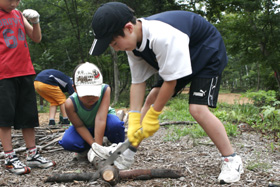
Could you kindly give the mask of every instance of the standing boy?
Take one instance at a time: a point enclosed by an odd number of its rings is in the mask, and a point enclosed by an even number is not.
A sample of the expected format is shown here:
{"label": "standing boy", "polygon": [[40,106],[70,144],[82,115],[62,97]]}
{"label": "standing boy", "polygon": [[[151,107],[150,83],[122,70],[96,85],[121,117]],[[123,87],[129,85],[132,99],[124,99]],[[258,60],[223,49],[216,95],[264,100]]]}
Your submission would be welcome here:
{"label": "standing boy", "polygon": [[[227,59],[226,50],[221,36],[216,28],[199,15],[185,11],[170,11],[161,13],[145,18],[135,19],[133,12],[127,5],[117,2],[111,2],[103,5],[96,11],[93,17],[92,26],[95,34],[95,38],[90,53],[93,55],[98,55],[104,52],[109,44],[117,51],[125,51],[127,52],[132,78],[132,83],[130,93],[130,105],[128,134],[128,138],[134,146],[137,146],[143,139],[153,135],[159,128],[159,122],[158,117],[161,113],[163,108],[169,99],[174,96],[189,83],[191,82],[189,98],[189,109],[191,114],[194,118],[202,127],[215,144],[222,155],[222,165],[221,172],[217,180],[221,183],[232,183],[240,180],[240,175],[243,171],[242,161],[240,156],[236,155],[230,143],[224,127],[220,120],[211,113],[208,107],[216,107],[221,77],[222,72],[227,63]],[[157,71],[161,78],[153,88],[147,97],[143,107],[146,86],[145,81]]]}
{"label": "standing boy", "polygon": [[66,75],[62,72],[54,69],[48,69],[41,71],[36,77],[34,83],[35,89],[39,95],[49,102],[50,102],[49,117],[49,125],[55,125],[55,116],[57,108],[57,106],[60,106],[60,111],[62,115],[63,118],[61,122],[63,124],[68,124],[70,123],[68,119],[67,115],[65,111],[65,105],[66,97],[64,93],[62,92],[68,92],[69,95],[73,94],[74,90],[72,86],[74,84],[73,83],[70,77]]}
{"label": "standing boy", "polygon": [[[5,165],[6,169],[15,174],[25,174],[31,171],[30,167],[48,168],[56,164],[52,161],[47,160],[39,154],[35,144],[35,131],[34,127],[39,126],[38,119],[38,115],[35,92],[32,77],[35,73],[31,60],[26,38],[26,34],[36,43],[40,42],[41,38],[41,32],[39,22],[39,15],[37,11],[29,9],[25,10],[22,15],[20,11],[15,9],[21,0],[0,0],[0,22],[1,20],[0,33],[0,85],[0,137],[5,155]],[[27,166],[20,161],[14,151],[12,146],[11,129],[12,125],[16,129],[22,129],[23,137],[25,141],[27,150]],[[26,17],[32,23],[32,27],[26,19]]]}

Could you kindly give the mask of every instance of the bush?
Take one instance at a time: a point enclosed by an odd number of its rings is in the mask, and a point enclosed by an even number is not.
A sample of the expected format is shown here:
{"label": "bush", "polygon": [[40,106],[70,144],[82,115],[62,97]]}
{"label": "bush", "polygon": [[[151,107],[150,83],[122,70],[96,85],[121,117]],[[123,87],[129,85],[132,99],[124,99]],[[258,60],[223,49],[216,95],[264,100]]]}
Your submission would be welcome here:
{"label": "bush", "polygon": [[261,90],[257,92],[251,92],[247,91],[244,95],[243,93],[243,97],[246,97],[253,101],[254,105],[259,107],[260,106],[268,105],[272,105],[273,103],[277,101],[276,96],[276,92],[273,90],[266,91],[262,90]]}

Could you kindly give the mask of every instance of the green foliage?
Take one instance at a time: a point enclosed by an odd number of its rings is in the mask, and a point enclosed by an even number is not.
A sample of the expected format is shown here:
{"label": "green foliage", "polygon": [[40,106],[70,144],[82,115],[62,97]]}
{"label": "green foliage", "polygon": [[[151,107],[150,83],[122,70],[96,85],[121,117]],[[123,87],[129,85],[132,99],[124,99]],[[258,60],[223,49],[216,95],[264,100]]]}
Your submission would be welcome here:
{"label": "green foliage", "polygon": [[[221,103],[214,109],[210,109],[216,117],[220,119],[224,124],[228,136],[236,137],[239,133],[237,125],[241,123],[246,123],[255,129],[260,131],[268,137],[273,138],[276,143],[280,136],[280,102],[276,100],[274,91],[260,91],[261,98],[254,92],[247,92],[246,95],[250,95],[258,101],[265,104],[272,103],[272,106],[268,105],[261,107],[249,103],[245,104],[231,104]],[[176,97],[169,101],[167,106],[160,118],[161,121],[195,121],[190,114],[189,111],[188,98],[187,100],[186,95],[183,94],[177,97]],[[193,138],[201,137],[207,134],[201,133],[204,130],[198,125],[189,126],[181,127],[172,126],[169,128],[169,132],[165,139],[175,141],[181,138],[182,136],[189,135]]]}
{"label": "green foliage", "polygon": [[[178,96],[169,101],[167,105],[167,110],[166,108],[161,116],[160,114],[160,120],[169,121],[195,121],[189,112],[189,108],[188,99],[185,94],[182,94]],[[189,136],[194,139],[202,137],[207,135],[200,125],[196,124],[189,126],[170,126],[168,131],[169,131],[166,137],[165,138],[166,141],[174,141],[178,140],[182,137],[187,135],[191,135]],[[224,110],[215,110],[214,114],[223,121],[230,121],[228,117],[231,117],[234,112],[233,110],[231,114],[226,113],[228,112]],[[227,132],[229,136],[236,136],[238,135],[237,126],[230,123],[226,123],[225,126]]]}
{"label": "green foliage", "polygon": [[219,103],[216,109],[211,109],[211,110],[217,118],[224,122],[236,123],[243,122],[247,121],[248,116],[253,116],[254,114],[258,114],[259,110],[258,108],[250,104],[237,104],[237,103],[233,105],[225,103]]}
{"label": "green foliage", "polygon": [[264,156],[263,153],[258,153],[260,152],[254,154],[256,154],[256,159],[252,160],[247,162],[246,167],[248,170],[255,171],[265,171],[273,167],[270,165],[272,164],[264,162],[261,160],[263,157]]}
{"label": "green foliage", "polygon": [[[267,90],[270,89],[275,90],[279,89],[280,82],[275,79],[275,73],[280,71],[280,67],[279,60],[280,56],[279,43],[280,38],[279,31],[280,24],[279,7],[274,0],[264,1],[241,0],[235,1],[227,0],[219,1],[207,0],[203,1],[199,0],[186,1],[180,0],[136,0],[132,1],[126,0],[120,0],[135,10],[136,17],[145,17],[159,12],[171,10],[185,10],[195,12],[205,17],[218,28],[224,39],[228,54],[229,63],[224,72],[222,81],[222,86],[232,91],[242,91],[250,89],[258,90],[263,89]],[[89,55],[88,52],[94,38],[93,32],[91,29],[91,20],[94,13],[100,5],[110,1],[106,0],[94,1],[74,0],[70,1],[64,0],[43,0],[38,3],[38,0],[23,0],[17,8],[22,11],[27,8],[31,8],[37,10],[40,14],[40,23],[42,31],[42,40],[38,45],[28,39],[29,48],[32,60],[37,73],[44,69],[52,68],[57,69],[71,76],[75,66],[81,62],[89,61],[98,65],[104,75],[104,82],[108,83],[114,92],[114,71],[112,61],[112,57],[109,49],[102,55],[95,57]],[[121,97],[125,97],[131,81],[129,68],[125,52],[118,52],[119,84]],[[150,79],[147,85],[152,85],[153,80]]]}
{"label": "green foliage", "polygon": [[244,94],[243,93],[243,97],[246,97],[252,100],[255,106],[259,106],[270,105],[274,104],[277,100],[276,97],[276,92],[273,90],[266,91],[262,90],[257,91],[259,92],[251,92],[249,91]]}
{"label": "green foliage", "polygon": [[189,108],[188,99],[186,95],[182,94],[174,98],[172,98],[169,102],[168,100],[167,106],[163,113],[164,113],[164,115],[160,115],[160,120],[168,121],[172,121],[176,120],[177,121],[194,121],[193,117],[191,116],[189,112]]}
{"label": "green foliage", "polygon": [[203,129],[197,124],[193,124],[195,125],[187,126],[183,126],[185,127],[172,125],[169,127],[168,128],[168,133],[164,139],[166,141],[176,141],[180,139],[182,137],[188,135],[190,135],[191,138],[196,139],[202,137],[207,136],[207,135]]}
{"label": "green foliage", "polygon": [[247,167],[248,170],[254,171],[258,171],[262,170],[265,171],[271,168],[272,168],[271,164],[265,162],[261,162],[252,161],[248,162],[246,167]]}
{"label": "green foliage", "polygon": [[239,132],[238,129],[237,125],[231,124],[232,123],[227,123],[224,125],[228,136],[235,137],[241,133]]}

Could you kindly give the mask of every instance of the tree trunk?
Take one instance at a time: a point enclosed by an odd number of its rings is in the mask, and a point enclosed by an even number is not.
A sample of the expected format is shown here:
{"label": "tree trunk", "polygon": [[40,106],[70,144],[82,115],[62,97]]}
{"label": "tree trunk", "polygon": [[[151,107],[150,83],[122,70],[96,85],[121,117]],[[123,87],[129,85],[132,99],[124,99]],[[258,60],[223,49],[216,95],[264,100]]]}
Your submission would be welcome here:
{"label": "tree trunk", "polygon": [[278,84],[278,89],[280,93],[280,71],[274,70],[275,77]]}
{"label": "tree trunk", "polygon": [[110,46],[112,56],[112,60],[114,65],[114,100],[112,105],[116,105],[114,104],[118,103],[119,95],[119,76],[118,63],[118,59],[116,51]]}
{"label": "tree trunk", "polygon": [[260,87],[260,66],[257,62],[257,91],[259,91]]}

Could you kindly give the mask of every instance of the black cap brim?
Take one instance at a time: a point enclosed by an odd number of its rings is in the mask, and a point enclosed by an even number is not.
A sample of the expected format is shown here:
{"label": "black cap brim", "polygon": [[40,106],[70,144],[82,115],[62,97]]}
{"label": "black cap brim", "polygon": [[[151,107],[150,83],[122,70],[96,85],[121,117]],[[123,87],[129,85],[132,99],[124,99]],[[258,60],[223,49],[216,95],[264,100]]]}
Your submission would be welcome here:
{"label": "black cap brim", "polygon": [[89,52],[90,55],[96,56],[102,54],[108,47],[112,40],[113,36],[111,35],[105,38],[99,39],[94,39],[93,43]]}

